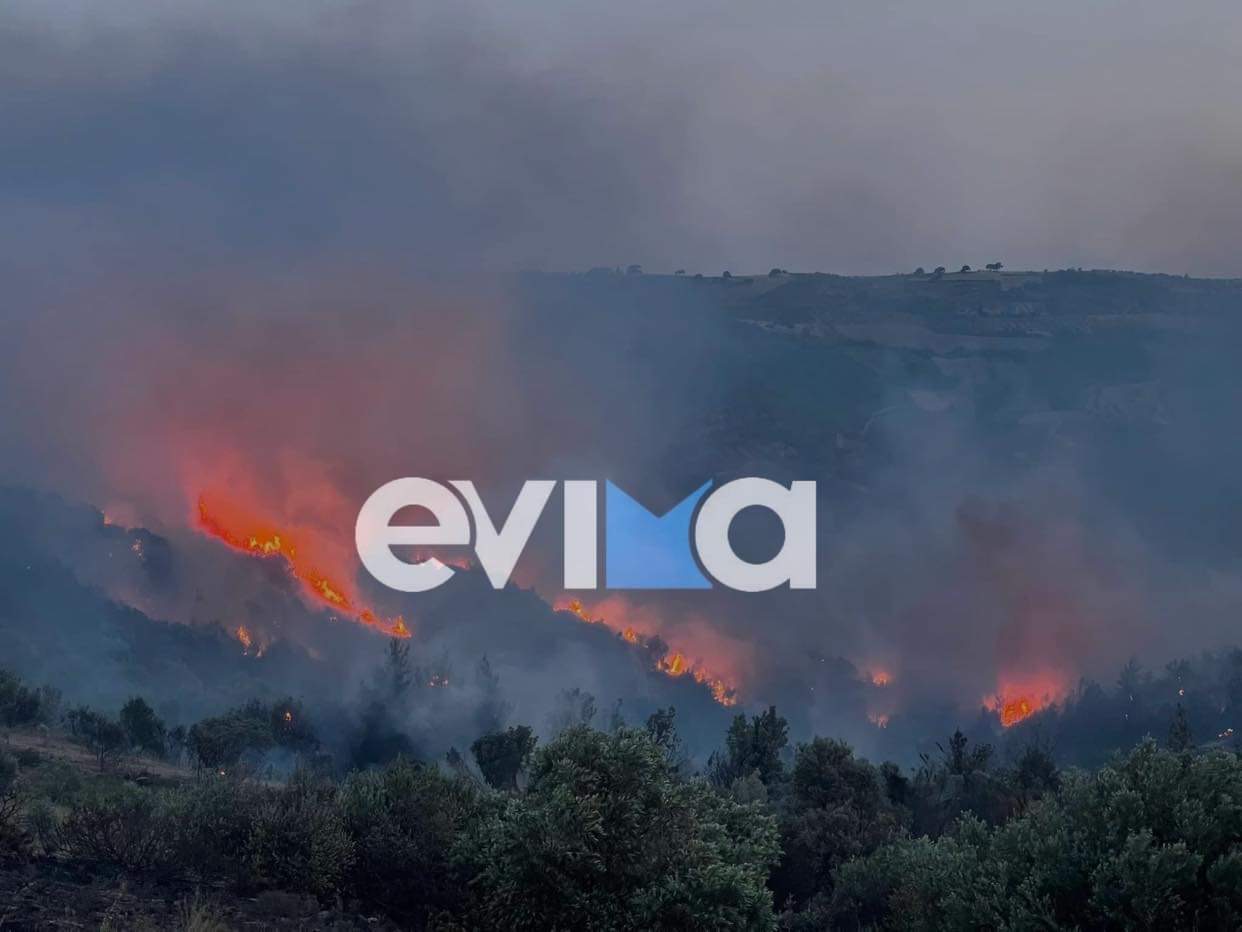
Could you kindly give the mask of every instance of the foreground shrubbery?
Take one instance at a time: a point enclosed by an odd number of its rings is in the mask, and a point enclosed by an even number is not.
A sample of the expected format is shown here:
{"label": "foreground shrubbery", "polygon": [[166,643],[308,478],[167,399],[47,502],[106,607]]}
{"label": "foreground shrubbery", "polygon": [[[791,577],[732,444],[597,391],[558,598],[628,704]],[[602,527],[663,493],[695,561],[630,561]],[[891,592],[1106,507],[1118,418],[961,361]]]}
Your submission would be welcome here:
{"label": "foreground shrubbery", "polygon": [[[315,763],[318,743],[305,713],[296,703],[248,704],[178,736],[136,699],[117,720],[129,753],[190,748],[196,778],[168,778],[162,786],[137,786],[101,757],[97,775],[30,751],[0,755],[0,861],[52,857],[145,875],[225,886],[247,896],[303,895],[388,917],[405,926],[447,929],[747,929],[1242,928],[1242,759],[1231,750],[1195,750],[1182,716],[1175,718],[1164,750],[1149,740],[1095,772],[1059,771],[1047,747],[1032,743],[1002,766],[990,746],[956,733],[912,772],[859,759],[846,744],[821,737],[790,749],[785,721],[774,710],[736,718],[703,775],[694,775],[679,747],[673,709],[657,711],[644,728],[571,726],[541,748],[529,728],[506,728],[481,737],[472,747],[476,772],[455,752],[443,766],[400,759],[335,780],[318,767],[304,767],[282,782],[256,780],[243,759],[261,745]],[[107,717],[80,707],[67,714],[82,738]],[[32,692],[9,679],[7,696],[29,711]]]}
{"label": "foreground shrubbery", "polygon": [[1070,773],[1061,788],[1024,814],[994,828],[973,816],[964,817],[951,832],[939,838],[902,839],[840,869],[833,901],[823,918],[835,927],[866,927],[879,924],[902,929],[995,928],[1042,928],[1237,929],[1242,921],[1242,761],[1232,752],[1214,752],[1199,756],[1160,750],[1149,740],[1121,760],[1094,773]]}

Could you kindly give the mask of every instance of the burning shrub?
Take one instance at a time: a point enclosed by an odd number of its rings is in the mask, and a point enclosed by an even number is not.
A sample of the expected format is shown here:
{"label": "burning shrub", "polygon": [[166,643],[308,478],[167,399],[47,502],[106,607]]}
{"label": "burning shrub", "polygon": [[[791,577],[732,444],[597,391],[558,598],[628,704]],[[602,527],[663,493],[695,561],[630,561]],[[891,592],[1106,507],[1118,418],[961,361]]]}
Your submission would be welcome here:
{"label": "burning shrub", "polygon": [[480,814],[479,792],[469,783],[447,777],[434,769],[400,759],[382,769],[352,774],[343,787],[340,800],[347,830],[354,842],[356,855],[350,886],[361,899],[381,905],[392,917],[420,925],[430,913],[459,907],[467,894],[463,876],[450,860],[450,852],[458,839]]}
{"label": "burning shrub", "polygon": [[265,796],[254,813],[254,821],[245,849],[245,861],[255,885],[309,893],[323,898],[340,890],[354,862],[354,847],[338,806],[338,791],[336,785],[298,773],[283,787]]}

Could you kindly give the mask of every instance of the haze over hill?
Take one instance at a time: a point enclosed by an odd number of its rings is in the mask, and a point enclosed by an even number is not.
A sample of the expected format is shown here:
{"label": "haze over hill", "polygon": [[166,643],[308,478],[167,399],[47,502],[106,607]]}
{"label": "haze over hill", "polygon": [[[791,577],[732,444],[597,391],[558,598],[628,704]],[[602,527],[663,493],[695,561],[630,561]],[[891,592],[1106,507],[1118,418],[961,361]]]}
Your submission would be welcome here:
{"label": "haze over hill", "polygon": [[[1081,676],[1109,679],[1131,655],[1153,664],[1236,641],[1239,443],[1231,424],[1241,387],[1232,358],[1242,283],[1111,272],[982,272],[854,278],[820,274],[646,275],[600,270],[580,275],[529,275],[470,309],[419,306],[396,286],[361,309],[327,286],[314,295],[267,290],[261,328],[217,289],[209,316],[167,318],[167,304],[114,309],[129,324],[124,342],[55,347],[89,392],[40,398],[46,368],[12,367],[5,387],[29,403],[6,418],[8,480],[92,504],[109,516],[12,491],[5,495],[4,655],[26,675],[77,684],[85,697],[112,703],[141,688],[190,717],[229,703],[238,692],[309,694],[332,682],[344,711],[379,659],[385,641],[299,585],[296,562],[241,554],[202,517],[264,523],[321,557],[333,585],[382,619],[404,618],[428,684],[450,680],[449,702],[431,701],[408,727],[436,750],[474,735],[493,688],[475,669],[485,655],[513,720],[548,723],[574,687],[636,719],[674,702],[695,734],[717,735],[730,704],[787,708],[797,733],[835,732],[874,752],[908,756],[914,741],[1005,699],[1039,705],[1069,696]],[[668,507],[704,481],[746,475],[817,480],[820,496],[820,584],[816,592],[608,594],[574,607],[559,587],[558,517],[546,515],[509,591],[494,593],[476,570],[425,596],[396,597],[361,575],[348,545],[357,504],[384,480],[408,473],[473,477],[499,511],[528,476],[611,478],[654,509]],[[776,546],[773,527],[757,517],[734,526],[735,545],[758,558]],[[142,616],[196,626],[193,634],[158,633]],[[31,321],[29,339],[54,323]]]}

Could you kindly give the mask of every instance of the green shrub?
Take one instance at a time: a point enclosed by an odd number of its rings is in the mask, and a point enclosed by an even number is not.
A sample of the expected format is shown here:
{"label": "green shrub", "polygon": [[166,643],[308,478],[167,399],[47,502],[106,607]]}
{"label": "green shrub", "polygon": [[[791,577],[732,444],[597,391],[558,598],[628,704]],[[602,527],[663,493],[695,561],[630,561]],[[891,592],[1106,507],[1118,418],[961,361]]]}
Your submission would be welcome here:
{"label": "green shrub", "polygon": [[323,897],[339,892],[354,863],[354,848],[338,806],[338,792],[335,785],[298,773],[284,787],[265,795],[255,811],[253,825],[245,849],[245,860],[253,885],[310,893]]}
{"label": "green shrub", "polygon": [[175,838],[177,860],[184,870],[206,880],[227,879],[240,886],[247,885],[248,871],[241,853],[245,851],[261,800],[262,791],[250,783],[219,777],[213,774],[179,788],[167,795],[166,803],[169,820],[178,827]]}
{"label": "green shrub", "polygon": [[1214,752],[1193,756],[1160,750],[1150,740],[1113,764],[1094,773],[1072,773],[1062,777],[1060,790],[1034,803],[1026,813],[994,828],[973,816],[962,818],[951,835],[897,842],[844,865],[838,872],[831,925],[848,927],[955,928],[963,925],[1010,928],[1242,928],[1242,759],[1232,753]]}
{"label": "green shrub", "polygon": [[753,805],[741,805],[713,791],[706,783],[676,780],[663,749],[644,732],[623,728],[608,734],[577,726],[565,732],[534,756],[527,792],[494,805],[458,846],[458,855],[471,871],[472,899],[466,916],[470,927],[518,929],[772,929],[776,925],[766,878],[778,854],[776,821]]}
{"label": "green shrub", "polygon": [[124,786],[100,790],[79,801],[69,812],[59,833],[64,850],[72,857],[116,866],[128,870],[163,874],[173,870],[176,847],[176,823],[168,817],[168,811],[160,794]]}
{"label": "green shrub", "polygon": [[452,847],[463,831],[477,818],[480,810],[480,794],[468,783],[448,777],[433,769],[400,758],[382,769],[350,775],[341,792],[340,803],[347,830],[353,841],[356,855],[350,880],[351,890],[366,902],[375,903],[396,918],[417,923],[435,911],[458,908],[465,895],[464,879],[449,858]]}

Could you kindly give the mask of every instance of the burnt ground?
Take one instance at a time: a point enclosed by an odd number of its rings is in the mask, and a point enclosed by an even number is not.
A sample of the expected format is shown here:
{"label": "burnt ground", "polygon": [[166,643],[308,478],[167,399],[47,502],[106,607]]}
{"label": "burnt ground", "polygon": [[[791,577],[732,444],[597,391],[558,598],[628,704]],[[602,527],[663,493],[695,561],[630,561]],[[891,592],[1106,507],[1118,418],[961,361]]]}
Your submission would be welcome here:
{"label": "burnt ground", "polygon": [[275,892],[245,898],[221,889],[177,883],[157,883],[105,870],[44,860],[15,866],[0,865],[0,930],[107,930],[211,932],[230,930],[366,930],[385,932],[399,928],[383,917],[362,915],[342,909],[325,909],[312,897]]}

